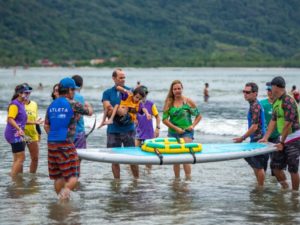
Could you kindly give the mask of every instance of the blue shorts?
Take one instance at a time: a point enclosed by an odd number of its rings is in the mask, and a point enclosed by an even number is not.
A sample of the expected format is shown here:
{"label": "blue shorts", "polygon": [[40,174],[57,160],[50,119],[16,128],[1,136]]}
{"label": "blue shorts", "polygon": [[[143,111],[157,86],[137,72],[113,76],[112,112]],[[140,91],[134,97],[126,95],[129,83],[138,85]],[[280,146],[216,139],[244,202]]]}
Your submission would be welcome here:
{"label": "blue shorts", "polygon": [[181,138],[187,137],[188,138],[194,139],[194,130],[190,131],[186,130],[183,134],[174,133],[170,133],[169,131],[168,136],[168,137]]}
{"label": "blue shorts", "polygon": [[134,147],[135,145],[135,131],[128,131],[130,132],[122,133],[107,133],[107,148],[122,147]]}

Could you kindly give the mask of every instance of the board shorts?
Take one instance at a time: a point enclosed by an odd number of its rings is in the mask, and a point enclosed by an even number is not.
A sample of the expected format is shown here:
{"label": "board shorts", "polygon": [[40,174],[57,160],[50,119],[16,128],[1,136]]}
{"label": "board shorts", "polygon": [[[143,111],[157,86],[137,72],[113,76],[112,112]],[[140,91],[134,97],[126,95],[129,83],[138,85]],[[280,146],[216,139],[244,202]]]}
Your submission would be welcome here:
{"label": "board shorts", "polygon": [[264,169],[266,171],[268,167],[269,153],[261,155],[259,155],[245,158],[246,161],[252,168],[257,169]]}
{"label": "board shorts", "polygon": [[285,144],[283,151],[279,151],[273,152],[271,160],[271,169],[274,169],[285,170],[288,165],[288,171],[291,173],[297,173],[298,171],[299,166],[300,146],[300,140],[296,140],[298,141],[294,141],[287,144]]}
{"label": "board shorts", "polygon": [[75,135],[74,144],[76,149],[85,149],[87,148],[87,144],[85,134],[85,132],[80,132]]}
{"label": "board shorts", "polygon": [[181,138],[188,137],[186,138],[191,138],[193,141],[194,137],[194,130],[190,131],[186,130],[185,131],[183,134],[173,133],[168,132],[168,137]]}
{"label": "board shorts", "polygon": [[135,137],[135,131],[128,131],[130,132],[118,133],[108,133],[107,136],[107,148],[120,147],[131,147],[135,146],[135,141],[134,143]]}
{"label": "board shorts", "polygon": [[58,143],[48,142],[48,167],[49,175],[50,179],[55,180],[60,178],[64,178],[67,181],[69,178],[74,177],[79,177],[80,173],[80,165],[79,158],[77,154],[77,152],[73,143],[63,142]]}
{"label": "board shorts", "polygon": [[24,142],[17,142],[13,143],[10,143],[11,147],[12,147],[12,151],[13,153],[17,153],[25,151],[26,143]]}

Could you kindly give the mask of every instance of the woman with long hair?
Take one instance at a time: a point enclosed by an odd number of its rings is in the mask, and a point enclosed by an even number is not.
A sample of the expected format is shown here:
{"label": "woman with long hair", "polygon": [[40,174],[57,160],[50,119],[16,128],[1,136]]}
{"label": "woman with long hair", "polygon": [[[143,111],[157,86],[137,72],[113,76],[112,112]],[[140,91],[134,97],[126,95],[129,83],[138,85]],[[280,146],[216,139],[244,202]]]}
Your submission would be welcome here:
{"label": "woman with long hair", "polygon": [[14,177],[19,173],[23,173],[23,165],[25,158],[25,151],[24,153],[26,143],[25,142],[25,138],[24,130],[27,120],[27,115],[25,110],[24,101],[29,94],[31,90],[29,86],[25,84],[20,84],[15,87],[15,91],[10,103],[8,107],[7,123],[5,131],[5,137],[7,141],[11,146],[13,155],[13,163],[11,171],[11,176]]}
{"label": "woman with long hair", "polygon": [[[194,127],[198,124],[202,117],[194,102],[189,98],[183,96],[183,86],[180,80],[174,80],[171,85],[168,94],[166,98],[164,107],[163,112],[163,122],[168,128],[168,137],[183,138],[186,143],[193,141],[194,137]],[[186,178],[190,180],[191,174],[191,164],[184,164],[183,166],[185,173]],[[180,164],[175,164],[173,168],[176,179],[180,177]],[[192,117],[193,115],[195,118],[192,122]]]}
{"label": "woman with long hair", "polygon": [[53,87],[51,95],[52,99],[54,100],[59,97],[59,83],[56,83]]}

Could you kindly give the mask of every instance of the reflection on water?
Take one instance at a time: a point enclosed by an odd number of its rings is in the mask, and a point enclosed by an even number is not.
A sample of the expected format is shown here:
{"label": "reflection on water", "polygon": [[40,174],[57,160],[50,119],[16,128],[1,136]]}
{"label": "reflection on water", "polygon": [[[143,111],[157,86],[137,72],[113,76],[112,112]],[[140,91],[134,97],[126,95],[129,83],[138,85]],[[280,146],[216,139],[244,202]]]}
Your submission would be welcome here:
{"label": "reflection on water", "polygon": [[79,225],[81,224],[80,215],[80,206],[81,205],[76,202],[70,201],[59,201],[59,200],[55,202],[50,202],[47,207],[49,212],[47,217],[48,217],[50,221],[52,220],[57,222],[60,224],[70,224]]}
{"label": "reflection on water", "polygon": [[28,174],[24,175],[20,174],[21,175],[16,176],[7,187],[7,198],[21,198],[26,195],[30,195],[37,194],[39,191],[39,185],[37,181],[37,178],[35,174]]}

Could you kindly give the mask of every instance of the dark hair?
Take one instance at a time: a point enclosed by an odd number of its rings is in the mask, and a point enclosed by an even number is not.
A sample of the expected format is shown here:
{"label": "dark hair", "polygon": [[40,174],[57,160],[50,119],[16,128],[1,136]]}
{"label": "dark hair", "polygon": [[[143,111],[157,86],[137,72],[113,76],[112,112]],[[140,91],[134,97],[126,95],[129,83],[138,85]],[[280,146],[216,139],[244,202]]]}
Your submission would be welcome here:
{"label": "dark hair", "polygon": [[145,97],[145,93],[143,88],[142,87],[138,87],[134,89],[133,94],[134,95],[139,94],[144,98]]}
{"label": "dark hair", "polygon": [[205,83],[205,86],[208,87],[210,85],[207,83]]}
{"label": "dark hair", "polygon": [[245,86],[250,87],[251,87],[251,91],[254,92],[258,93],[258,88],[257,84],[253,82],[249,82],[248,84],[247,82]]}
{"label": "dark hair", "polygon": [[59,87],[59,83],[56,83],[53,87],[53,89],[51,95],[52,99],[55,100],[55,96],[54,93],[56,86]]}
{"label": "dark hair", "polygon": [[69,90],[69,88],[62,87],[59,83],[59,87],[58,85],[59,89],[58,88],[59,95],[64,95],[68,94]]}
{"label": "dark hair", "polygon": [[17,85],[14,90],[14,93],[11,99],[11,101],[15,100],[19,95],[18,91],[21,87],[23,84],[19,84],[21,85]]}
{"label": "dark hair", "polygon": [[83,78],[79,75],[76,75],[72,76],[72,78],[75,82],[76,86],[81,87],[82,87],[83,83]]}
{"label": "dark hair", "polygon": [[296,90],[296,85],[293,85],[292,88],[292,90]]}
{"label": "dark hair", "polygon": [[138,87],[142,88],[142,89],[144,92],[146,96],[149,92],[148,93],[148,88],[146,86],[142,85]]}
{"label": "dark hair", "polygon": [[122,70],[121,68],[118,68],[114,70],[112,74],[112,77],[116,78],[118,74],[119,71],[123,71]]}

